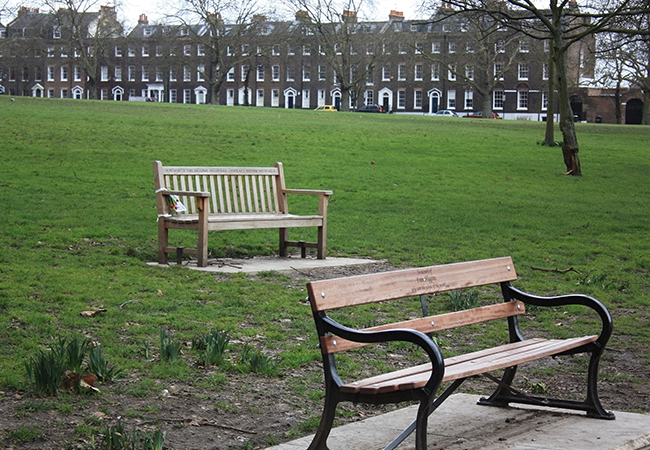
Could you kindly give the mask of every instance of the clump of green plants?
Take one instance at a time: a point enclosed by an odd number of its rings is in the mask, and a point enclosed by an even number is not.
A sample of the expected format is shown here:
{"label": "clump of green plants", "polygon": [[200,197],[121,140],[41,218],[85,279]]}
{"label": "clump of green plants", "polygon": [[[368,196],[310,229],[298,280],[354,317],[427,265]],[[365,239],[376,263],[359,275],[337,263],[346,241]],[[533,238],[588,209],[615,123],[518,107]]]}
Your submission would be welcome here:
{"label": "clump of green plants", "polygon": [[223,362],[224,354],[230,341],[230,337],[225,331],[211,331],[205,334],[196,336],[192,341],[192,348],[199,353],[198,354],[199,363],[206,367],[213,365],[218,365]]}
{"label": "clump of green plants", "polygon": [[169,362],[177,360],[180,356],[181,352],[181,344],[174,336],[172,332],[168,334],[166,330],[161,327],[160,330],[160,357],[163,362]]}
{"label": "clump of green plants", "polygon": [[534,382],[530,381],[527,377],[524,377],[523,383],[525,388],[531,390],[531,393],[540,395],[548,393],[548,386],[543,382]]}
{"label": "clump of green plants", "polygon": [[461,290],[456,290],[450,291],[451,306],[454,311],[458,311],[473,308],[478,306],[478,292],[474,289],[465,291]]}
{"label": "clump of green plants", "polygon": [[108,425],[101,436],[102,439],[98,446],[94,447],[98,450],[163,450],[166,433],[158,429],[153,432],[142,432],[134,429],[130,434],[126,431],[124,426],[121,421],[114,425]]}
{"label": "clump of green plants", "polygon": [[69,339],[59,337],[56,341],[51,344],[47,350],[40,350],[25,363],[25,368],[29,379],[38,395],[56,396],[61,390],[78,391],[81,385],[92,388],[95,380],[108,381],[115,381],[123,371],[109,365],[108,361],[104,358],[100,346],[92,344],[88,339],[80,339],[76,337]]}
{"label": "clump of green plants", "polygon": [[278,373],[279,360],[275,358],[270,357],[261,351],[252,347],[248,344],[245,344],[241,352],[240,360],[249,370],[253,372],[271,376],[276,376]]}
{"label": "clump of green plants", "polygon": [[96,376],[101,381],[105,382],[110,381],[114,381],[121,377],[123,373],[122,369],[110,365],[103,354],[100,346],[96,345],[90,349],[88,357],[88,370]]}

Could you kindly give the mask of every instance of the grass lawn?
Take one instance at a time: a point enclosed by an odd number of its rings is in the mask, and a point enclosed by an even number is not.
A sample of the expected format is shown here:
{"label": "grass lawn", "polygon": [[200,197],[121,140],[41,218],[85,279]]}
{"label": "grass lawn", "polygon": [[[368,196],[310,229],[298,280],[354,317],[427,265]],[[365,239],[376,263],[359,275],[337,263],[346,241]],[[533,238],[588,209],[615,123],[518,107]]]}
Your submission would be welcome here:
{"label": "grass lawn", "polygon": [[[158,159],[166,165],[208,165],[269,166],[283,161],[289,188],[333,189],[328,216],[328,253],[332,256],[357,256],[384,259],[398,266],[418,266],[511,255],[520,274],[517,286],[536,294],[582,292],[602,300],[614,315],[613,348],[633,352],[646,373],[650,364],[650,281],[650,247],[648,213],[650,202],[650,127],[577,124],[584,177],[564,176],[561,149],[541,146],[543,123],[438,118],[412,115],[371,115],[276,109],[15,98],[0,95],[0,195],[4,212],[0,233],[0,388],[6,396],[29,391],[24,362],[55,337],[83,336],[100,343],[108,360],[140,380],[192,380],[201,373],[187,353],[179,364],[155,362],[161,326],[185,343],[212,329],[226,330],[231,336],[231,353],[238,354],[246,343],[280,358],[279,371],[285,375],[300,367],[318,367],[319,357],[310,312],[304,301],[304,285],[295,285],[281,275],[219,277],[178,268],[162,269],[145,265],[156,258],[156,214],[152,162]],[[276,254],[277,230],[211,233],[210,250],[212,257]],[[308,212],[316,207],[308,199],[289,198],[292,210]],[[108,311],[93,318],[80,317],[80,311],[102,307]],[[171,234],[192,247],[196,234]],[[540,318],[541,323],[552,332],[558,317]],[[237,369],[236,361],[224,373]],[[314,239],[310,229],[303,236]]]}

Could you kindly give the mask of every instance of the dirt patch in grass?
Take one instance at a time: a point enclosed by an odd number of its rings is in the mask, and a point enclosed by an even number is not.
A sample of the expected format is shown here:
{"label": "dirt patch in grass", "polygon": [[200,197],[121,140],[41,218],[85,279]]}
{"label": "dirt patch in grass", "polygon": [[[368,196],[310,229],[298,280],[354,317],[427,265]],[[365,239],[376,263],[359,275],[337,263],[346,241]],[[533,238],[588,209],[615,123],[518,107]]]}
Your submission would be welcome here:
{"label": "dirt patch in grass", "polygon": [[[160,381],[143,385],[140,379],[130,378],[101,386],[102,393],[39,399],[23,392],[3,392],[0,398],[0,447],[10,449],[91,449],[93,434],[97,445],[99,434],[106,426],[121,422],[127,431],[152,432],[159,428],[166,432],[165,448],[183,450],[251,449],[268,447],[314,432],[322,407],[323,376],[320,364],[312,364],[272,378],[253,374],[230,374],[216,382],[209,370],[191,383]],[[650,401],[650,372],[644,346],[614,336],[601,362],[599,394],[605,408],[618,411],[647,412]],[[585,387],[586,357],[570,357],[530,364],[522,367],[517,377],[517,388],[565,398],[581,398]],[[388,263],[312,270],[308,273],[292,273],[292,283],[394,269]],[[339,425],[364,419],[400,407],[342,404],[338,419]],[[461,389],[465,392],[490,394],[494,384],[481,378],[467,380]]]}

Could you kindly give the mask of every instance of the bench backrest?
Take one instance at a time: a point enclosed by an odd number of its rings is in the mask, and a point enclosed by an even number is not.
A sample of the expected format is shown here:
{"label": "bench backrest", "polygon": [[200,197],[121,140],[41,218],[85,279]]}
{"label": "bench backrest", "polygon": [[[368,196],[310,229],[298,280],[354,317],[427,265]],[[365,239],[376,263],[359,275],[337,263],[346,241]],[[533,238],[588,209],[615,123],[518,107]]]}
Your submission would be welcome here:
{"label": "bench backrest", "polygon": [[[274,167],[200,167],[178,166],[163,166],[160,161],[154,161],[155,182],[157,191],[162,188],[172,191],[210,192],[209,209],[210,214],[245,214],[268,213],[280,214],[287,213],[286,197],[282,192],[286,189],[282,164],[278,162]],[[181,201],[187,208],[186,214],[198,214],[194,197],[181,196]],[[159,202],[159,209],[167,207]]]}
{"label": "bench backrest", "polygon": [[[493,259],[402,270],[311,282],[307,284],[310,303],[316,319],[327,311],[341,308],[415,296],[433,294],[448,291],[485,285],[514,281],[517,277],[511,257]],[[525,312],[524,303],[517,301],[511,301],[472,309],[416,319],[367,329],[367,331],[375,331],[400,328],[410,328],[426,333],[522,314]],[[348,341],[330,335],[321,337],[321,348],[324,353],[333,353],[365,345]]]}

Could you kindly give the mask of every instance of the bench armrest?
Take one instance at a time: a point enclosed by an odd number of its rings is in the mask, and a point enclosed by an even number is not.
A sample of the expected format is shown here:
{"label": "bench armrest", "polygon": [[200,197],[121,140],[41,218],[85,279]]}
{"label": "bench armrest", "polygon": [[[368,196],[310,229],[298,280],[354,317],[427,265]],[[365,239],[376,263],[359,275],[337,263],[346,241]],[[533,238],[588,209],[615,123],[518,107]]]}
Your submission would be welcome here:
{"label": "bench armrest", "polygon": [[612,333],[613,327],[612,317],[606,307],[598,300],[592,297],[581,294],[575,294],[545,297],[533,295],[520,290],[510,285],[508,289],[512,298],[519,300],[527,304],[543,307],[549,307],[569,305],[583,305],[595,311],[600,317],[602,324],[602,329],[596,342],[601,348],[604,348]]}
{"label": "bench armrest", "polygon": [[362,331],[349,328],[340,324],[323,313],[319,313],[321,322],[324,326],[324,330],[342,338],[350,341],[370,344],[397,341],[410,342],[420,347],[427,353],[432,365],[432,372],[426,387],[431,392],[436,392],[442,381],[444,374],[444,360],[441,352],[438,346],[433,340],[423,333],[415,330],[405,328],[377,331]]}
{"label": "bench armrest", "polygon": [[305,194],[318,195],[331,196],[334,192],[330,190],[321,190],[299,189],[285,189],[284,188],[283,193],[294,194]]}
{"label": "bench armrest", "polygon": [[285,189],[281,191],[284,199],[285,212],[288,212],[288,208],[286,200],[286,194],[303,194],[318,195],[318,214],[326,219],[329,200],[329,197],[334,193],[329,190],[321,190],[299,189]]}

